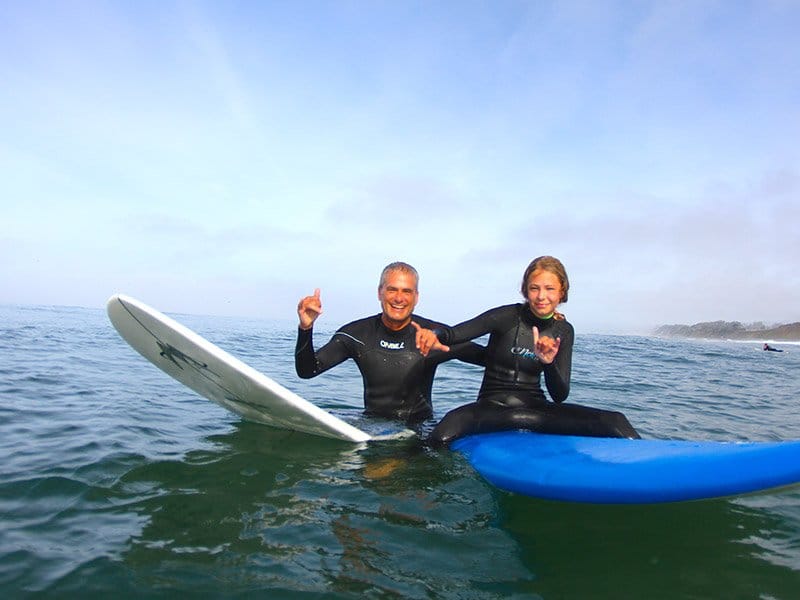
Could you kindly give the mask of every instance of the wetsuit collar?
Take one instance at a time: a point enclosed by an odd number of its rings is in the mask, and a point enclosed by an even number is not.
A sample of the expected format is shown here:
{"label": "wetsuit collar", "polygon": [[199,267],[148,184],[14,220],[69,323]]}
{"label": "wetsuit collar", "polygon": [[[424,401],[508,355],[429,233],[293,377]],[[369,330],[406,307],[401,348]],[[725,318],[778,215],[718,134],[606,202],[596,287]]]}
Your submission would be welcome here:
{"label": "wetsuit collar", "polygon": [[523,306],[525,310],[532,318],[537,319],[543,321],[549,320],[553,318],[555,314],[555,311],[546,316],[542,317],[535,314],[531,308],[529,303],[525,302]]}
{"label": "wetsuit collar", "polygon": [[540,317],[533,313],[529,305],[527,302],[519,304],[520,308],[519,315],[523,322],[529,325],[537,325],[540,327],[551,324],[549,323],[554,320],[555,311],[546,317]]}
{"label": "wetsuit collar", "polygon": [[390,331],[400,331],[406,327],[410,324],[413,317],[410,317],[407,322],[400,327],[396,327],[389,325],[384,318],[384,314],[382,312],[379,316],[381,323],[384,327]]}

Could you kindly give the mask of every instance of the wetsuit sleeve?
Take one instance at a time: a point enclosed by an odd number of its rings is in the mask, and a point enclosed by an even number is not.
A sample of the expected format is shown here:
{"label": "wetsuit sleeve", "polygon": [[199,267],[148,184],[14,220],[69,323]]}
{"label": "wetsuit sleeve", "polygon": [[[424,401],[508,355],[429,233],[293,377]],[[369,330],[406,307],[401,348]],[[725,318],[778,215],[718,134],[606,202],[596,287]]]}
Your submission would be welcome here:
{"label": "wetsuit sleeve", "polygon": [[553,363],[543,366],[545,382],[548,392],[552,400],[557,403],[563,402],[568,396],[570,389],[572,356],[574,336],[574,332],[571,325],[567,325],[559,334],[561,341],[558,353]]}
{"label": "wetsuit sleeve", "polygon": [[298,376],[304,379],[312,378],[343,362],[350,357],[349,349],[336,335],[326,344],[315,353],[313,346],[313,329],[304,330],[298,327],[298,334],[295,352],[295,366]]}
{"label": "wetsuit sleeve", "polygon": [[[450,348],[449,352],[436,352],[428,357],[435,364],[440,364],[447,361],[455,359],[481,367],[485,366],[485,362],[486,346],[467,341],[448,344]],[[416,322],[420,325],[433,331],[441,339],[440,334],[445,331],[452,331],[453,328],[438,322],[429,320],[422,317],[416,316]]]}
{"label": "wetsuit sleeve", "polygon": [[448,354],[450,359],[457,359],[478,366],[485,366],[485,362],[486,346],[481,345],[473,342],[466,342],[468,343],[456,344],[450,347],[450,352],[444,354]]}
{"label": "wetsuit sleeve", "polygon": [[472,342],[452,344],[449,352],[437,351],[428,357],[435,364],[440,364],[447,361],[456,359],[471,364],[483,367],[485,366],[485,362],[486,346]]}
{"label": "wetsuit sleeve", "polygon": [[455,326],[449,327],[438,323],[433,330],[441,342],[446,345],[457,344],[478,338],[492,331],[495,325],[497,317],[499,313],[499,309],[495,308],[487,311],[473,318],[463,322]]}

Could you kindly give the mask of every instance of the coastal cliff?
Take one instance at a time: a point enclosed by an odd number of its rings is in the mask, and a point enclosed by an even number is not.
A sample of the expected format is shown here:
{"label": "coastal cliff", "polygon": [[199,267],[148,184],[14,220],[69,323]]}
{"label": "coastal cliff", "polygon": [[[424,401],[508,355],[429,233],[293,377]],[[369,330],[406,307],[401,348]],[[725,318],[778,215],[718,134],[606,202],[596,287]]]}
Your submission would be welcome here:
{"label": "coastal cliff", "polygon": [[800,341],[800,322],[770,326],[766,326],[762,323],[744,324],[737,321],[732,322],[726,321],[714,321],[697,323],[693,325],[662,325],[654,331],[655,336],[714,339],[755,340]]}

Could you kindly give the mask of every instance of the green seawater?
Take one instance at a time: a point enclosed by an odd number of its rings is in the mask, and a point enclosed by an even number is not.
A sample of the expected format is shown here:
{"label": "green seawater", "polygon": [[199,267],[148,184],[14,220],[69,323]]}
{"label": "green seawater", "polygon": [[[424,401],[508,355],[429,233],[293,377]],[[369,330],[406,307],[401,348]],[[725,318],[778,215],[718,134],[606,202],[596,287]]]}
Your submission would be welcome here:
{"label": "green seawater", "polygon": [[[660,505],[608,506],[544,501],[503,492],[483,481],[459,454],[428,449],[414,439],[355,446],[244,422],[175,382],[140,357],[119,338],[100,309],[0,306],[0,595],[5,598],[43,597],[398,598],[784,598],[800,598],[800,491],[793,489],[744,497]],[[786,353],[761,353],[756,343],[674,341],[640,337],[579,335],[576,344],[571,401],[623,411],[645,437],[668,439],[779,440],[800,439],[799,387],[800,346],[786,346]],[[352,421],[360,419],[361,381],[353,365],[344,365],[311,381],[298,380],[293,369],[294,323],[177,315],[180,320],[251,365],[318,404]],[[480,383],[480,369],[450,362],[441,367],[434,392],[437,415],[473,398]]]}

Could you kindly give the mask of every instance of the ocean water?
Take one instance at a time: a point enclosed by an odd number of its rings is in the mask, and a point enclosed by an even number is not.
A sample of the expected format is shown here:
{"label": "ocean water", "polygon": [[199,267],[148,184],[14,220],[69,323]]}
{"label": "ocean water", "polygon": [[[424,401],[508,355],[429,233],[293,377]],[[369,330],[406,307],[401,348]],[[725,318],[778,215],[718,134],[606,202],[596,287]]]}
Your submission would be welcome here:
{"label": "ocean water", "polygon": [[[413,440],[380,442],[358,447],[248,423],[176,383],[140,357],[121,340],[101,309],[1,306],[0,321],[0,598],[68,597],[471,598],[733,598],[790,599],[800,597],[800,488],[738,498],[662,505],[598,506],[537,500],[500,491],[481,480],[459,454],[429,450]],[[644,437],[669,439],[782,440],[800,439],[800,346],[787,344],[783,353],[761,352],[758,343],[665,340],[652,338],[577,334],[571,401],[625,412]],[[312,380],[300,381],[293,370],[294,322],[172,315],[218,345],[312,401],[353,421],[360,419],[361,380],[350,363]],[[437,415],[475,397],[481,370],[454,362],[441,366],[433,394]]]}

